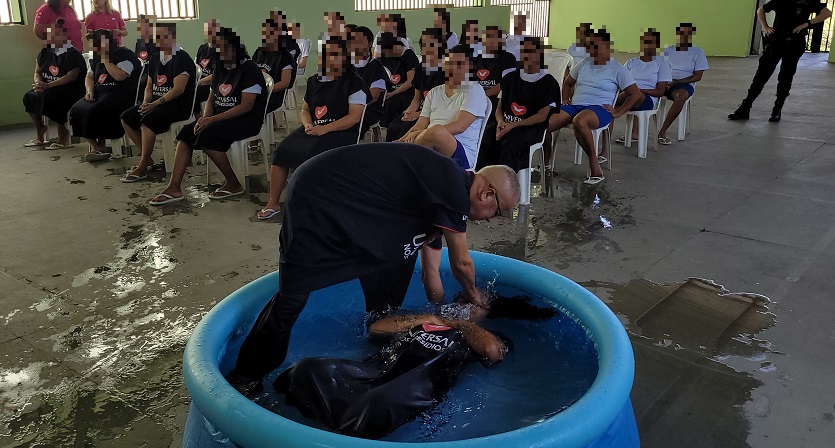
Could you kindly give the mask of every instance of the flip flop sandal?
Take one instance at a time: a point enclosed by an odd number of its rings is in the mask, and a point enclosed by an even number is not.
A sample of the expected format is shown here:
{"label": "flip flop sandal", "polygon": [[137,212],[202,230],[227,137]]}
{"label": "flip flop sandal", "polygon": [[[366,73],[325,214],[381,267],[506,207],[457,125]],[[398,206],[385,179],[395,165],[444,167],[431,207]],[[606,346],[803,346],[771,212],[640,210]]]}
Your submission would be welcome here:
{"label": "flip flop sandal", "polygon": [[[280,210],[277,210],[269,208],[266,208],[257,213],[257,219],[264,221],[269,220],[276,216],[280,214]],[[265,212],[268,214],[264,215],[261,214]]]}
{"label": "flip flop sandal", "polygon": [[658,143],[665,146],[670,145],[672,144],[672,140],[667,137],[659,137],[658,139]]}
{"label": "flip flop sandal", "polygon": [[622,136],[615,140],[615,143],[621,144],[625,144],[626,140],[626,136]]}
{"label": "flip flop sandal", "polygon": [[147,175],[142,175],[142,176],[131,174],[127,174],[125,177],[120,179],[121,182],[126,183],[133,183],[141,181],[147,179]]}
{"label": "flip flop sandal", "polygon": [[36,139],[31,139],[29,142],[24,144],[24,147],[30,148],[32,147],[36,147],[45,146],[47,143],[43,141],[40,141]]}
{"label": "flip flop sandal", "polygon": [[238,192],[232,192],[225,190],[217,189],[207,197],[212,200],[222,200],[241,195],[245,194],[245,189]]}
{"label": "flip flop sandal", "polygon": [[584,184],[589,185],[596,185],[600,183],[605,180],[605,177],[601,176],[591,176],[583,182]]}
{"label": "flip flop sandal", "polygon": [[57,150],[69,148],[71,147],[71,145],[67,145],[55,142],[56,143],[52,143],[44,148],[46,150]]}
{"label": "flip flop sandal", "polygon": [[[181,201],[185,199],[185,196],[175,197],[168,194],[162,193],[148,203],[153,206],[158,206],[165,205]],[[162,200],[155,200],[158,198],[165,198]]]}
{"label": "flip flop sandal", "polygon": [[88,162],[96,162],[108,160],[112,157],[112,153],[93,151],[94,152],[89,152],[84,156],[84,160]]}
{"label": "flip flop sandal", "polygon": [[602,165],[608,161],[607,157],[603,156],[598,156],[598,163]]}

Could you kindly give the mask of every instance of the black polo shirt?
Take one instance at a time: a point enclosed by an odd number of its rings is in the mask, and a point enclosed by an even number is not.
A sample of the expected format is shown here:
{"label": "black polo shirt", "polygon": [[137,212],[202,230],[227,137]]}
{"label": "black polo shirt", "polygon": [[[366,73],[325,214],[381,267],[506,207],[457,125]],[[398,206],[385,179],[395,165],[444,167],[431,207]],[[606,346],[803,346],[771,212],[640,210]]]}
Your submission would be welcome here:
{"label": "black polo shirt", "polygon": [[111,51],[110,62],[116,65],[124,63],[131,68],[129,76],[122,81],[118,81],[110,75],[105,66],[97,55],[92,58],[90,68],[93,73],[94,87],[96,94],[105,93],[117,93],[129,95],[135,95],[137,86],[142,68],[141,62],[132,51],[124,47],[119,47]]}
{"label": "black polo shirt", "polygon": [[219,62],[219,56],[215,49],[211,47],[206,43],[204,43],[198,48],[195,61],[201,68],[202,72],[200,78],[209,76],[213,74],[217,63]]}
{"label": "black polo shirt", "polygon": [[415,257],[424,243],[439,236],[443,229],[465,233],[470,205],[469,192],[474,175],[464,170],[452,159],[418,145],[398,143],[376,143],[349,146],[328,151],[307,161],[299,167],[289,181],[280,240],[280,266],[283,292],[290,294],[311,291],[352,279]]}
{"label": "black polo shirt", "polygon": [[475,65],[473,72],[476,81],[486,90],[499,85],[505,72],[516,70],[516,58],[510,53],[501,49],[498,53],[492,54],[485,54],[480,57]]}
{"label": "black polo shirt", "polygon": [[385,68],[390,72],[390,78],[389,93],[395,90],[407,80],[407,71],[419,69],[420,63],[413,50],[408,49],[399,57],[381,57],[380,60]]}
{"label": "black polo shirt", "polygon": [[195,65],[190,56],[186,51],[180,48],[174,54],[166,63],[162,63],[162,55],[151,59],[149,74],[152,84],[152,101],[159,99],[171,90],[174,86],[174,78],[181,74],[187,74],[191,79],[187,82],[185,92],[174,101],[182,99],[191,103],[194,95],[196,70]]}
{"label": "black polo shirt", "polygon": [[44,81],[48,83],[53,82],[65,76],[73,69],[80,69],[76,79],[71,85],[77,88],[79,86],[84,87],[84,81],[87,70],[86,63],[82,54],[76,49],[71,46],[60,54],[56,53],[55,49],[51,48],[43,48],[38,55],[37,60],[38,70]]}
{"label": "black polo shirt", "polygon": [[[811,15],[820,13],[826,7],[826,3],[819,0],[770,0],[763,5],[764,12],[775,12],[775,17],[773,27],[776,33],[780,35],[789,35],[798,26],[809,20]],[[799,35],[806,35],[805,31]]]}
{"label": "black polo shirt", "polygon": [[261,87],[254,106],[250,112],[254,116],[263,117],[266,104],[266,86],[263,74],[258,66],[252,60],[247,59],[232,69],[225,68],[222,64],[218,64],[212,80],[212,91],[214,95],[214,116],[225,112],[241,104],[244,91],[257,86]]}
{"label": "black polo shirt", "polygon": [[[521,78],[521,72],[517,70],[504,77],[501,81],[502,108],[504,122],[517,122],[537,114],[542,108],[555,103],[557,107],[552,111],[558,114],[561,101],[559,84],[553,76],[547,73],[541,76],[538,80],[531,82],[526,81]],[[547,120],[543,125],[547,124]]]}
{"label": "black polo shirt", "polygon": [[318,75],[311,76],[308,80],[304,100],[307,104],[315,126],[325,125],[338,120],[348,115],[349,107],[349,97],[362,91],[366,95],[365,104],[370,96],[370,91],[360,77],[352,70],[348,70],[345,75],[335,80],[325,81]]}

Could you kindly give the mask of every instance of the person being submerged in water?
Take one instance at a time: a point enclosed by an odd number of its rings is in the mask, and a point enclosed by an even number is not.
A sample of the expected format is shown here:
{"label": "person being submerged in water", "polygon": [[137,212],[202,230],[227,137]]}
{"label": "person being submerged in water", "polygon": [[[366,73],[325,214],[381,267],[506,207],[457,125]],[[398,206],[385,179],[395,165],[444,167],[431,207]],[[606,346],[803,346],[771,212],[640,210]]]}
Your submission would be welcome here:
{"label": "person being submerged in water", "polygon": [[384,436],[438,404],[454,384],[468,360],[479,359],[488,366],[502,361],[508,350],[508,345],[496,335],[476,324],[487,316],[538,321],[556,316],[557,310],[533,306],[525,297],[495,298],[485,306],[467,302],[459,294],[455,303],[441,306],[441,316],[429,314],[391,315],[375,322],[369,326],[369,337],[389,341],[385,348],[362,361],[333,358],[303,358],[278,376],[274,383],[276,392],[286,395],[286,403],[299,409],[305,417],[315,420],[334,432],[352,436],[374,439]]}

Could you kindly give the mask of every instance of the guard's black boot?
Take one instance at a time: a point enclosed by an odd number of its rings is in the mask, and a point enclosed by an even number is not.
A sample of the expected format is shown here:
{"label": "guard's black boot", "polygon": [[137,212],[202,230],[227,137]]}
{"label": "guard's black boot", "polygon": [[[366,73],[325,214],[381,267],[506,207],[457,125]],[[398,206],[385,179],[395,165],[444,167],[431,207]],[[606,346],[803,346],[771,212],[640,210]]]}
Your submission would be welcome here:
{"label": "guard's black boot", "polygon": [[781,111],[784,103],[783,100],[776,100],[773,108],[771,116],[768,121],[771,122],[779,122],[781,119]]}
{"label": "guard's black boot", "polygon": [[748,120],[752,104],[752,103],[745,99],[734,112],[728,115],[729,120]]}

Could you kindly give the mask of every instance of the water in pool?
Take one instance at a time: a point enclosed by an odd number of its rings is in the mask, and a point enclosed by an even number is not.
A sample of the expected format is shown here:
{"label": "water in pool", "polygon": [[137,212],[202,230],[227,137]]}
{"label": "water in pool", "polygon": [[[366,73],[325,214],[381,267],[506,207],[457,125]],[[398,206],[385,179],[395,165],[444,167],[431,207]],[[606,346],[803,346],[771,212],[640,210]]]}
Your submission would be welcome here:
{"label": "water in pool", "polygon": [[[460,440],[505,432],[540,422],[570,406],[588,390],[597,375],[597,353],[585,330],[562,314],[548,320],[539,322],[487,318],[479,325],[510,340],[512,348],[502,363],[488,367],[475,360],[466,366],[454,387],[436,407],[397,429],[382,440],[403,442]],[[284,403],[284,396],[272,390],[272,382],[280,372],[303,357],[320,356],[360,360],[379,350],[382,346],[368,341],[365,331],[362,294],[357,284],[347,283],[313,295],[293,330],[290,352],[284,364],[267,378],[265,392],[254,399],[258,404],[289,419],[315,427],[322,426],[301,416],[298,410]],[[404,303],[405,310],[425,313],[428,309],[419,279],[414,280]],[[503,296],[525,295],[523,291],[497,285],[496,292]],[[454,278],[444,278],[447,292],[458,290]],[[548,306],[544,301],[534,298],[532,303],[539,306]]]}

